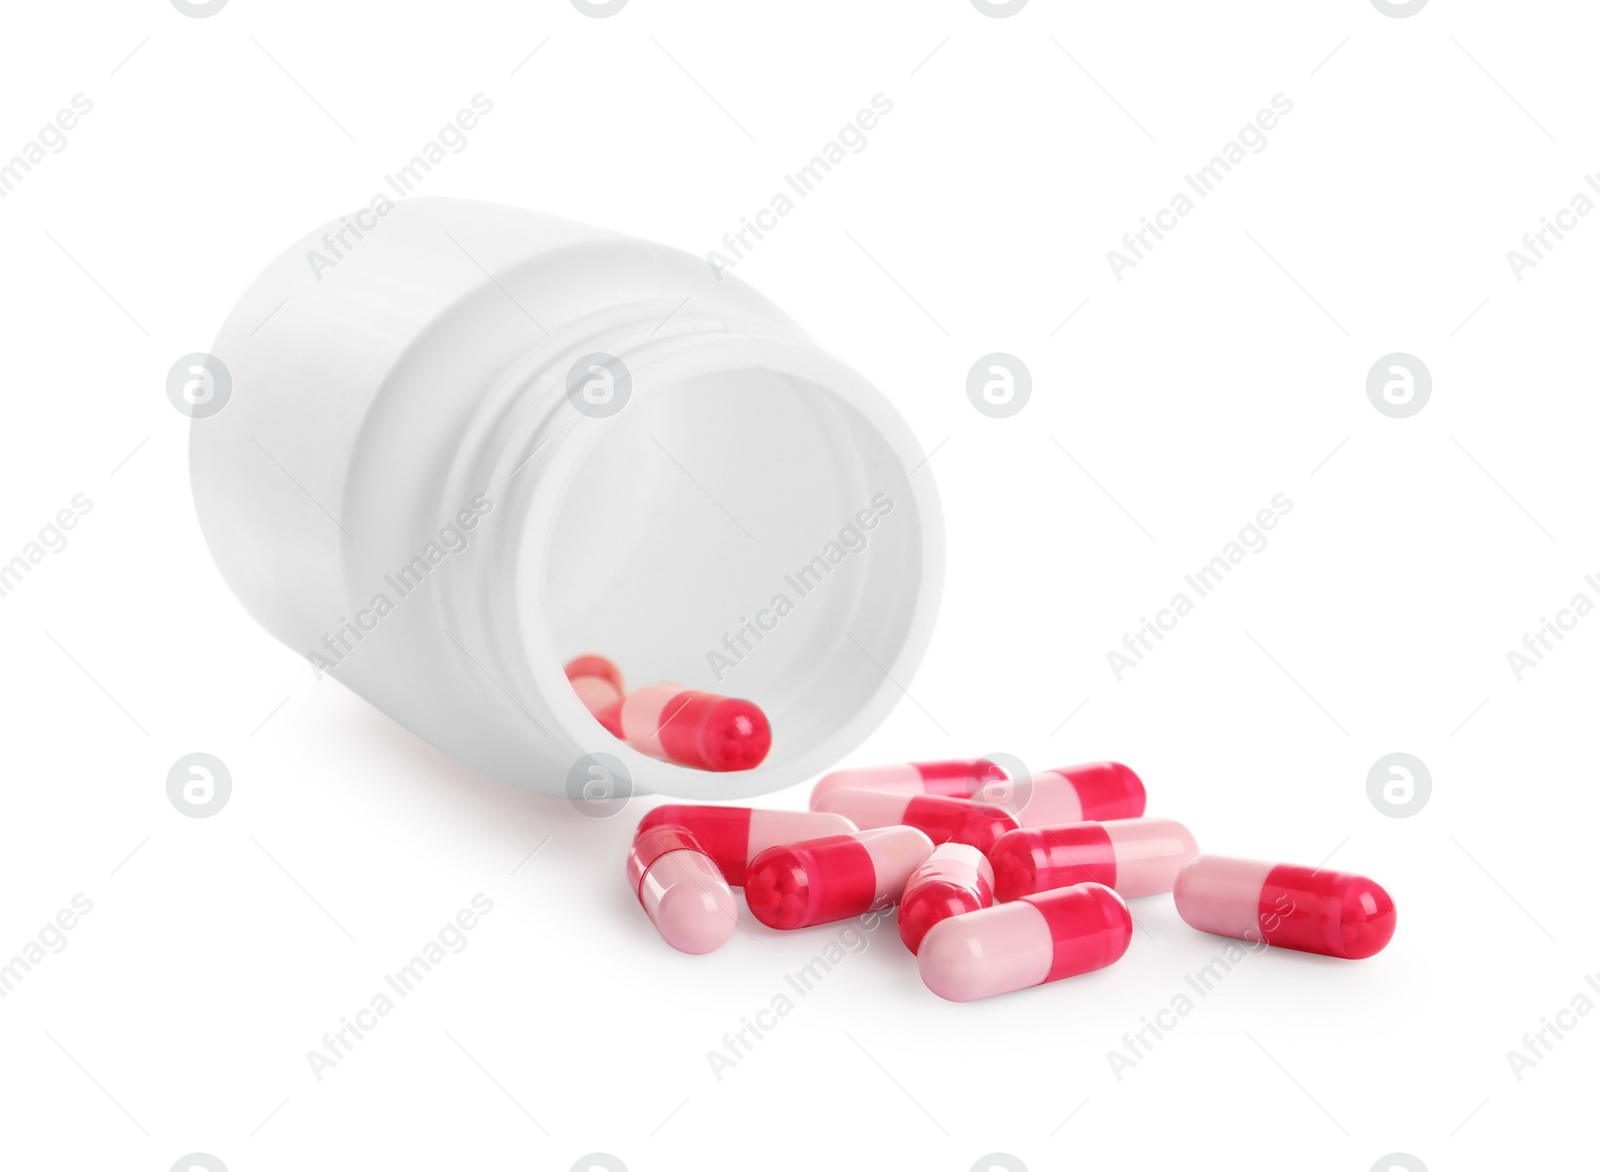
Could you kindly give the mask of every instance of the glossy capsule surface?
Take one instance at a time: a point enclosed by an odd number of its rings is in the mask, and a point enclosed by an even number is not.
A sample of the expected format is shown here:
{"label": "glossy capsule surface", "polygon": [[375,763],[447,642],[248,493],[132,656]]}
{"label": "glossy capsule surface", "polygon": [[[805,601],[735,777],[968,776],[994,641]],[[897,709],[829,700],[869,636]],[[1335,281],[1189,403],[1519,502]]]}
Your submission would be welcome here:
{"label": "glossy capsule surface", "polygon": [[680,827],[660,826],[636,835],[627,860],[627,879],[645,912],[664,940],[672,947],[688,954],[703,954],[717,949],[729,939],[737,925],[737,903],[716,864],[691,835]]}
{"label": "glossy capsule surface", "polygon": [[1173,893],[1179,915],[1192,927],[1215,934],[1344,959],[1365,959],[1382,950],[1391,941],[1396,925],[1396,908],[1389,894],[1376,883],[1360,875],[1302,866],[1202,855],[1189,862],[1178,874]]}
{"label": "glossy capsule surface", "polygon": [[910,876],[900,902],[898,913],[898,929],[903,942],[914,955],[929,929],[943,920],[992,906],[994,878],[990,863],[981,851],[971,845],[948,842],[936,847],[931,855]]}
{"label": "glossy capsule surface", "polygon": [[1083,882],[1098,882],[1129,898],[1171,892],[1180,869],[1199,852],[1194,839],[1184,826],[1166,818],[1136,818],[1021,829],[1005,834],[990,849],[989,858],[994,867],[996,898],[1003,901]]}
{"label": "glossy capsule surface", "polygon": [[852,917],[897,903],[912,872],[933,852],[933,844],[921,830],[901,825],[828,836],[769,849],[756,856],[748,867],[744,889],[746,901],[753,915],[770,928],[789,930]]}
{"label": "glossy capsule surface", "polygon": [[965,1002],[1048,983],[1105,967],[1123,957],[1131,940],[1132,921],[1125,903],[1116,893],[1101,884],[1087,883],[1034,895],[943,920],[928,930],[917,953],[919,971],[928,989],[947,1000]]}
{"label": "glossy capsule surface", "polygon": [[849,819],[837,813],[754,809],[748,807],[674,804],[654,808],[641,819],[636,834],[662,825],[676,825],[688,831],[715,863],[730,886],[743,886],[750,859],[772,847],[830,835],[853,832],[858,827]]}
{"label": "glossy capsule surface", "polygon": [[881,790],[839,788],[827,792],[813,802],[813,810],[831,812],[848,818],[863,829],[899,824],[913,826],[927,834],[936,845],[947,842],[964,843],[985,852],[1007,832],[1018,828],[1018,822],[1002,807],[965,799],[923,794],[910,795]]}
{"label": "glossy capsule surface", "polygon": [[694,769],[723,772],[755,768],[764,760],[771,746],[771,730],[765,714],[754,702],[688,689],[676,684],[647,685],[625,696],[620,704],[595,716],[636,750]]}

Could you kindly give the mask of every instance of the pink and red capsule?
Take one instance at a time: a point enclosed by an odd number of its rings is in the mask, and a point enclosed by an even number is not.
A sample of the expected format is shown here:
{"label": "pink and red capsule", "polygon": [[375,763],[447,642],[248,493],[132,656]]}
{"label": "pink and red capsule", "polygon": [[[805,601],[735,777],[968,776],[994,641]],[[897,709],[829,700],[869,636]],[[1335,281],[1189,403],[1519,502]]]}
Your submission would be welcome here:
{"label": "pink and red capsule", "polygon": [[664,805],[651,810],[638,823],[637,835],[660,826],[677,826],[688,832],[715,863],[730,886],[743,887],[750,861],[771,847],[854,831],[858,828],[850,819],[836,813],[753,809],[744,807],[700,805]]}
{"label": "pink and red capsule", "polygon": [[994,899],[994,874],[988,859],[975,846],[951,841],[940,845],[908,878],[899,906],[898,925],[900,938],[914,955],[929,929],[943,920],[992,906]]}
{"label": "pink and red capsule", "polygon": [[763,711],[752,702],[689,689],[677,684],[659,684],[640,688],[626,695],[620,703],[595,714],[598,720],[636,750],[691,768],[719,772],[755,769],[766,757],[771,745],[771,728]]}
{"label": "pink and red capsule", "polygon": [[1018,829],[1019,823],[1004,808],[964,799],[923,794],[910,795],[883,790],[835,788],[812,798],[812,809],[844,816],[863,829],[902,824],[922,830],[936,846],[948,842],[968,844],[986,853],[1006,832]]}
{"label": "pink and red capsule", "polygon": [[847,769],[827,774],[816,783],[810,799],[813,807],[831,792],[844,788],[878,790],[915,796],[921,794],[968,799],[1006,808],[1023,827],[1141,817],[1146,807],[1146,791],[1136,772],[1117,762],[1100,762],[1045,771],[1022,778],[1012,778],[999,764],[981,759]]}
{"label": "pink and red capsule", "polygon": [[1344,959],[1362,959],[1373,956],[1388,944],[1396,927],[1396,908],[1384,888],[1362,876],[1301,866],[1200,855],[1180,870],[1172,893],[1180,916],[1192,927],[1209,933]]}
{"label": "pink and red capsule", "polygon": [[1114,891],[1098,883],[1085,883],[1038,894],[942,920],[930,927],[917,952],[919,972],[928,989],[947,1000],[965,1002],[1040,985],[1106,967],[1123,957],[1131,941],[1132,921],[1125,903]]}
{"label": "pink and red capsule", "polygon": [[617,666],[605,657],[592,654],[576,656],[565,665],[565,674],[581,701],[592,714],[600,712],[621,701],[625,693],[622,675]]}
{"label": "pink and red capsule", "polygon": [[636,836],[629,853],[627,867],[628,880],[640,904],[665,941],[677,950],[695,955],[711,952],[725,944],[737,926],[737,907],[733,894],[719,868],[692,835],[679,826],[663,825],[647,829]]}
{"label": "pink and red capsule", "polygon": [[903,764],[845,769],[826,774],[815,783],[811,796],[812,806],[831,791],[841,789],[868,789],[908,795],[926,794],[949,797],[970,798],[988,786],[1006,782],[1009,776],[997,765],[986,760],[974,759],[915,764]]}
{"label": "pink and red capsule", "polygon": [[935,848],[925,833],[910,826],[897,825],[817,838],[765,850],[749,862],[744,885],[745,902],[754,916],[769,928],[788,930],[845,919],[890,906],[899,900],[911,875]]}
{"label": "pink and red capsule", "polygon": [[1195,840],[1185,827],[1170,819],[1134,818],[1015,830],[1002,836],[987,853],[994,870],[996,899],[1005,901],[1083,882],[1101,883],[1126,899],[1171,892],[1181,868],[1199,853]]}

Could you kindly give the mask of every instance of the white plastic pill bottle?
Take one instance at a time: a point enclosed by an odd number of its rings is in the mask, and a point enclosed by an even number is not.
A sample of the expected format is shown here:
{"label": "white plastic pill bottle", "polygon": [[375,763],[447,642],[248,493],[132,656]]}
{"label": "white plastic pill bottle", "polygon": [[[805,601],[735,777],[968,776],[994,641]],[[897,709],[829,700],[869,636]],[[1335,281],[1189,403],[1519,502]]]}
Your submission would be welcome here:
{"label": "white plastic pill bottle", "polygon": [[[930,637],[943,579],[942,520],[931,473],[907,425],[875,387],[823,351],[787,316],[739,280],[684,252],[523,210],[466,201],[414,198],[317,229],[274,261],[236,303],[188,395],[192,483],[202,530],[225,580],[257,621],[306,661],[308,676],[340,682],[440,749],[485,773],[539,794],[578,796],[597,779],[594,759],[621,765],[623,786],[692,799],[734,799],[784,788],[836,763],[883,719],[913,675]],[[634,752],[590,717],[563,674],[565,660],[590,651],[615,660],[631,688],[664,681],[755,701],[770,717],[774,743],[765,764],[747,772],[709,774]]]}

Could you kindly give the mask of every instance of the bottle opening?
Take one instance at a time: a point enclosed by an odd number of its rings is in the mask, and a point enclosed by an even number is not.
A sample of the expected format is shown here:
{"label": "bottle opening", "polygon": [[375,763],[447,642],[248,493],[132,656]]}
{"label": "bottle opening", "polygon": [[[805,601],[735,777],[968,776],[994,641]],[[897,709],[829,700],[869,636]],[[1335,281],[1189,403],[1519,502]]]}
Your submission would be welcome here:
{"label": "bottle opening", "polygon": [[931,476],[913,471],[921,456],[904,427],[859,377],[803,349],[808,361],[733,365],[701,360],[690,369],[662,370],[653,389],[646,371],[634,372],[634,401],[613,417],[586,422],[587,439],[560,483],[537,562],[538,606],[560,661],[591,651],[616,661],[631,688],[667,682],[755,702],[772,723],[772,748],[756,770],[709,775],[622,750],[577,703],[556,706],[581,744],[622,758],[640,788],[686,797],[733,797],[768,792],[828,767],[864,737],[900,695],[924,648],[936,600],[941,553]]}

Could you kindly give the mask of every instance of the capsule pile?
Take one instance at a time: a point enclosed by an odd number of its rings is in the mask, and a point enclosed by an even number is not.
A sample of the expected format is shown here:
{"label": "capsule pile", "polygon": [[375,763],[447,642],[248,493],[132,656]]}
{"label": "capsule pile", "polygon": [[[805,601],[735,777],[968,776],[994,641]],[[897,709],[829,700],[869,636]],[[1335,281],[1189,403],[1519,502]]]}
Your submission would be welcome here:
{"label": "capsule pile", "polygon": [[687,953],[707,953],[727,942],[739,915],[732,887],[743,887],[747,910],[767,927],[792,931],[898,905],[899,932],[929,990],[951,1001],[969,1001],[1064,979],[1108,966],[1125,955],[1134,927],[1125,899],[1171,894],[1183,921],[1203,932],[1343,959],[1368,958],[1386,947],[1395,930],[1395,904],[1381,886],[1359,875],[1201,854],[1189,830],[1171,819],[1145,818],[1146,789],[1135,771],[1114,761],[1073,766],[1015,778],[995,762],[981,759],[844,770],[825,775],[814,785],[808,813],[706,805],[656,807],[641,820],[628,860],[628,881],[666,943]]}

